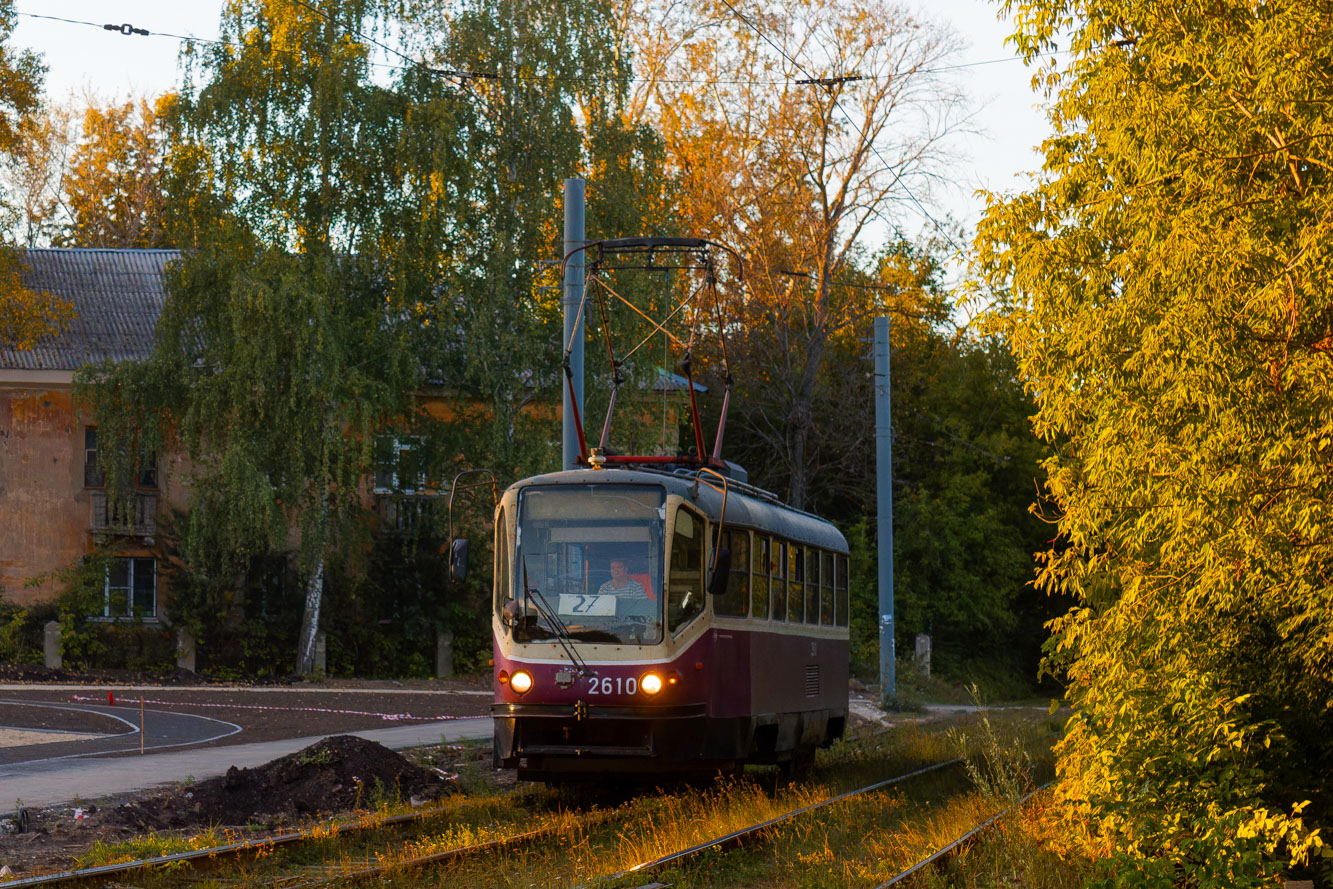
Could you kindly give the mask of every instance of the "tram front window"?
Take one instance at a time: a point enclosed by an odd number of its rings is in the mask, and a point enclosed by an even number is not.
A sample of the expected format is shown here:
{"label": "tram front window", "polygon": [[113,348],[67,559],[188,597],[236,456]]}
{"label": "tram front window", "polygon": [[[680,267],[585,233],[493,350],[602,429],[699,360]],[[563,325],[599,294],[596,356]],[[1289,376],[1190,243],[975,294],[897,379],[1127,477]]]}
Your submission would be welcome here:
{"label": "tram front window", "polygon": [[533,486],[520,493],[516,540],[516,595],[526,616],[514,630],[516,642],[547,641],[557,637],[557,630],[544,611],[553,611],[575,641],[612,644],[652,644],[662,641],[662,570],[665,491],[651,486],[593,485],[585,486]]}

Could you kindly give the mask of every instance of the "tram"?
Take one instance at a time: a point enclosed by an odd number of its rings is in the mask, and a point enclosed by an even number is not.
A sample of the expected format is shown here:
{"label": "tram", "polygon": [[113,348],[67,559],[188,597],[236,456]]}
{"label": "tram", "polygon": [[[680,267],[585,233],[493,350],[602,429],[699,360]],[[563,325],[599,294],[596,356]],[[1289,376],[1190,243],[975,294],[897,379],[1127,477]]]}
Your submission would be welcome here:
{"label": "tram", "polygon": [[[813,761],[815,750],[843,735],[848,715],[848,546],[836,526],[748,483],[742,469],[720,458],[731,373],[712,452],[705,450],[688,350],[681,365],[686,375],[696,442],[684,455],[622,456],[608,448],[614,390],[599,446],[589,447],[578,413],[579,466],[522,480],[507,489],[496,506],[492,619],[494,663],[494,764],[516,770],[520,779],[551,781],[733,771],[748,763],[775,764],[796,773]],[[706,288],[717,286],[712,243],[690,239],[644,239],[593,243],[592,277],[612,258],[638,257],[644,268],[659,269],[672,256],[678,268],[702,268]],[[613,353],[614,387],[621,384],[620,364]]]}
{"label": "tram", "polygon": [[845,539],[833,525],[747,485],[649,469],[577,469],[527,479],[507,489],[497,510],[494,614],[494,755],[496,767],[517,769],[520,779],[548,780],[610,772],[652,774],[730,770],[746,763],[776,763],[797,771],[812,760],[815,749],[843,735],[848,711],[848,552]]}

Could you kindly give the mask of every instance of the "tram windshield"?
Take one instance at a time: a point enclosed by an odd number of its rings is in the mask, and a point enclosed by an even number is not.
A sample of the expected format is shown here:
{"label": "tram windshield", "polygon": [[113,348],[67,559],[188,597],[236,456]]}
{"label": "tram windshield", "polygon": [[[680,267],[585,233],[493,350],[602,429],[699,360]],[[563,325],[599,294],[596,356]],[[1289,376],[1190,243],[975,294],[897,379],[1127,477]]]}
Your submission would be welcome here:
{"label": "tram windshield", "polygon": [[662,641],[663,600],[662,589],[665,513],[665,491],[658,486],[590,485],[586,486],[533,486],[520,493],[515,552],[515,597],[522,616],[513,632],[517,641],[543,641],[558,638],[558,628],[550,618],[552,611],[573,641],[624,644],[652,644]]}

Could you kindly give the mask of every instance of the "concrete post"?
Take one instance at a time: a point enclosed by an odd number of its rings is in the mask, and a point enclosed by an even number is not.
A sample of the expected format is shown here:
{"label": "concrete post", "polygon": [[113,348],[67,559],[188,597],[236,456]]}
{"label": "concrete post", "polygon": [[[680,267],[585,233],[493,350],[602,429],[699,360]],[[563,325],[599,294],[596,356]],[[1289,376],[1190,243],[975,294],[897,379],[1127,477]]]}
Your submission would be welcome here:
{"label": "concrete post", "polygon": [[927,634],[922,633],[915,636],[915,664],[923,679],[929,679],[931,674],[931,637]]}
{"label": "concrete post", "polygon": [[325,631],[321,630],[316,635],[314,661],[314,675],[321,677],[327,675],[327,639]]}
{"label": "concrete post", "polygon": [[177,664],[178,668],[192,672],[196,672],[196,642],[194,638],[184,627],[178,629],[176,645]]}
{"label": "concrete post", "polygon": [[436,638],[436,651],[435,676],[439,679],[447,679],[454,677],[453,660],[453,648],[454,634],[449,630],[437,627]]}
{"label": "concrete post", "polygon": [[44,625],[44,662],[46,667],[50,669],[60,669],[62,665],[61,644],[61,636],[59,623],[53,620]]}
{"label": "concrete post", "polygon": [[887,315],[874,318],[874,371],[877,486],[877,531],[880,667],[881,695],[887,697],[896,695],[893,565],[893,546],[892,435],[890,387],[890,324]]}
{"label": "concrete post", "polygon": [[[584,364],[583,319],[578,317],[584,289],[584,254],[580,252],[570,259],[565,269],[562,300],[563,318],[563,339],[560,345],[562,350],[569,348],[574,397],[581,412],[583,405]],[[564,251],[566,255],[572,250],[583,246],[585,241],[585,182],[581,179],[567,179],[564,183]],[[574,468],[579,453],[573,408],[568,387],[562,379],[561,386],[563,394],[562,435],[562,470]]]}

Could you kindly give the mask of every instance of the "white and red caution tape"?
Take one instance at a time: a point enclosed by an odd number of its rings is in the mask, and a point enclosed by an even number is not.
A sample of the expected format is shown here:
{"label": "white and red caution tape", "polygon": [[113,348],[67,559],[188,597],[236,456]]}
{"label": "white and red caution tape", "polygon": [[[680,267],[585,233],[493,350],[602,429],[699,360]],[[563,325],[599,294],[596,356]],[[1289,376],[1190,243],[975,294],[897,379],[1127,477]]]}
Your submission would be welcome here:
{"label": "white and red caution tape", "polygon": [[[206,707],[225,709],[242,709],[262,711],[289,712],[306,712],[377,717],[385,721],[419,720],[424,721],[442,721],[471,718],[466,716],[421,716],[408,713],[387,713],[342,709],[307,707],[290,707],[184,701],[172,701],[149,699],[144,698],[142,703],[159,705],[189,707]],[[100,697],[72,695],[71,701],[101,701]]]}

